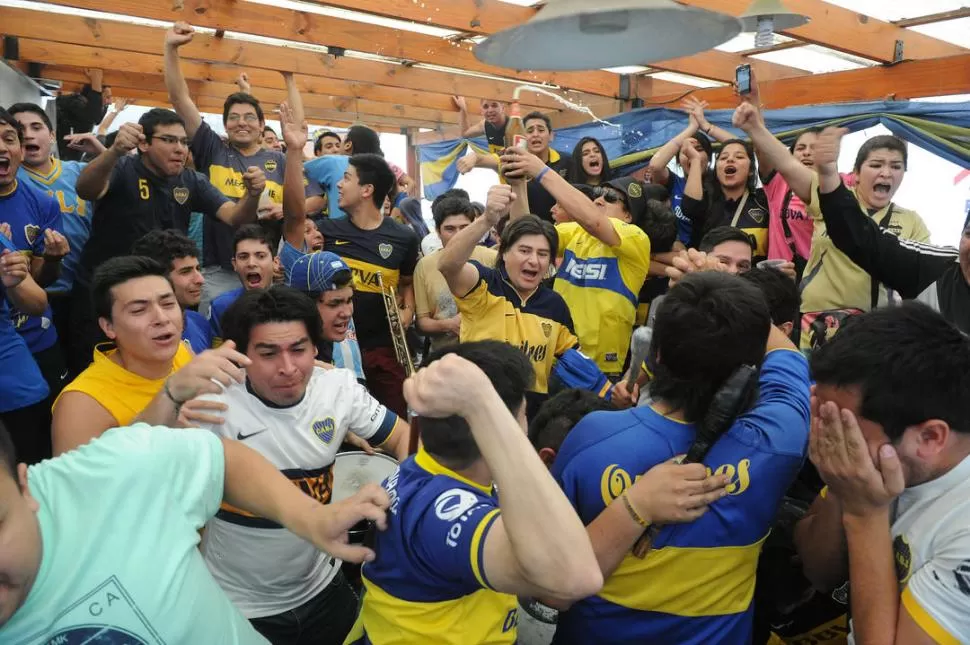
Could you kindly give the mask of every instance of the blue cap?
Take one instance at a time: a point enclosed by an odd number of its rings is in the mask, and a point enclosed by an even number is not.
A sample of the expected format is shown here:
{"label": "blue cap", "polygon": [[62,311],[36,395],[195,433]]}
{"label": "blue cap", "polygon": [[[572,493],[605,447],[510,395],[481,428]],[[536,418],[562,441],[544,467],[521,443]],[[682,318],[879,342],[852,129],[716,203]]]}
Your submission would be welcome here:
{"label": "blue cap", "polygon": [[339,256],[331,252],[323,251],[304,255],[297,260],[292,267],[289,279],[289,286],[306,293],[318,293],[338,289],[333,280],[339,272],[345,271],[349,272],[350,268]]}

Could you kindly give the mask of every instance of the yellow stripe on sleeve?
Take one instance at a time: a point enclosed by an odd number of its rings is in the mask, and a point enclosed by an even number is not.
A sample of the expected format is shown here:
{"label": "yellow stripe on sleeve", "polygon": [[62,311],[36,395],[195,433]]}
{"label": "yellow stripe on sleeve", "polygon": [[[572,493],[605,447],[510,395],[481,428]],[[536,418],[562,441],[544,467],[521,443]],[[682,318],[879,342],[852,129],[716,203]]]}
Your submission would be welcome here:
{"label": "yellow stripe on sleeve", "polygon": [[955,637],[941,625],[921,606],[907,585],[902,594],[902,604],[920,628],[924,630],[934,641],[940,645],[959,645],[961,641]]}
{"label": "yellow stripe on sleeve", "polygon": [[473,573],[477,581],[486,589],[494,590],[488,582],[485,576],[483,564],[484,546],[484,539],[488,529],[497,518],[499,513],[499,509],[495,509],[487,514],[486,514],[475,530],[471,543],[470,556]]}

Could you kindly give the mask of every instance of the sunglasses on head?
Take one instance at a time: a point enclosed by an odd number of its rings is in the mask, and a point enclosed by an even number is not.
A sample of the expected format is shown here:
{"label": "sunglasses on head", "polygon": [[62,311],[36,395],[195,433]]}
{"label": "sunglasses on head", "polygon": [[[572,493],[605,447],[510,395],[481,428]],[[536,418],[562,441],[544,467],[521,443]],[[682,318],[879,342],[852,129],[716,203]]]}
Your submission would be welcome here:
{"label": "sunglasses on head", "polygon": [[596,198],[602,197],[607,203],[612,203],[625,202],[626,196],[613,188],[603,187],[597,187],[595,190],[595,194]]}

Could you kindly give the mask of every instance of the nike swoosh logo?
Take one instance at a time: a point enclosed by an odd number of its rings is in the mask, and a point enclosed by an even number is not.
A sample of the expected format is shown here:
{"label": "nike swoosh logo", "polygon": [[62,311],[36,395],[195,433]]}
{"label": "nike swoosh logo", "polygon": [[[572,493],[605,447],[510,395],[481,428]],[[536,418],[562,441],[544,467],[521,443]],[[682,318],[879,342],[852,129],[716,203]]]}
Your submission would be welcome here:
{"label": "nike swoosh logo", "polygon": [[254,436],[262,433],[268,430],[268,428],[265,428],[249,434],[244,434],[240,432],[237,435],[236,440],[243,441]]}
{"label": "nike swoosh logo", "polygon": [[349,241],[343,240],[337,240],[333,243],[335,243],[335,245],[345,245],[350,243]]}

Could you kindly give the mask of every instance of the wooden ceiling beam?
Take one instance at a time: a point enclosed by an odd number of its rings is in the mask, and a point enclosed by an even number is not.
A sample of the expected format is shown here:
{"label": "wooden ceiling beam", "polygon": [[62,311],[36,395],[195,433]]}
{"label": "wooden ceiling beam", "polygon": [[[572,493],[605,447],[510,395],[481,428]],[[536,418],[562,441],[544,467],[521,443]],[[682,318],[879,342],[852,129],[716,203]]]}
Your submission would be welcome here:
{"label": "wooden ceiling beam", "polygon": [[[811,17],[810,23],[796,29],[778,32],[790,37],[883,63],[893,63],[896,39],[904,42],[903,60],[912,60],[952,56],[967,53],[966,49],[950,43],[819,0],[785,0],[787,10]],[[737,16],[745,11],[748,3],[735,0],[679,0],[684,4]]]}
{"label": "wooden ceiling beam", "polygon": [[[327,0],[317,3],[423,24],[427,24],[479,35],[488,35],[526,21],[537,12],[534,8],[511,5],[497,0],[422,0],[416,3],[411,0]],[[723,82],[734,82],[735,68],[741,64],[752,64],[759,79],[787,78],[806,74],[805,70],[756,59],[747,59],[734,53],[711,50],[696,55],[663,61],[648,63],[651,68],[680,73]]]}
{"label": "wooden ceiling beam", "polygon": [[938,23],[970,16],[970,7],[964,7],[958,9],[920,16],[912,18],[895,21],[892,24],[902,27],[907,27],[919,26]]}
{"label": "wooden ceiling beam", "polygon": [[547,83],[600,95],[614,96],[618,89],[618,75],[607,72],[536,72],[510,70],[487,65],[477,60],[468,45],[460,45],[442,38],[351,20],[347,20],[238,0],[185,0],[175,3],[134,0],[113,0],[107,5],[101,0],[50,0],[53,4],[99,11],[109,10],[113,13],[165,21],[185,20],[193,25],[320,45],[327,45],[399,59],[473,71],[535,83]]}
{"label": "wooden ceiling beam", "polygon": [[[450,73],[434,70],[345,57],[335,58],[326,54],[222,38],[201,34],[182,49],[184,72],[187,78],[205,79],[192,64],[216,64],[232,66],[233,76],[244,70],[252,77],[260,71],[273,74],[282,83],[277,71],[290,71],[300,76],[316,77],[353,83],[362,90],[384,86],[418,92],[429,92],[449,98],[456,93],[480,99],[510,96],[516,82],[496,80]],[[0,33],[25,39],[43,39],[54,44],[67,44],[98,48],[105,59],[118,60],[121,66],[92,63],[97,67],[154,73],[162,73],[164,29],[108,20],[95,20],[16,8],[4,8]],[[560,109],[561,105],[550,97],[527,92],[527,104],[545,109]],[[145,55],[153,55],[152,63],[139,70],[116,55],[118,51],[127,52],[142,65],[146,62]],[[45,58],[38,62],[62,62],[56,58]],[[446,109],[439,96],[438,109]],[[334,90],[333,94],[348,94]]]}
{"label": "wooden ceiling beam", "polygon": [[[970,53],[957,56],[903,62],[893,66],[879,66],[792,79],[781,79],[759,83],[762,102],[769,110],[795,106],[867,101],[896,100],[970,93]],[[708,101],[711,109],[734,108],[738,103],[732,87],[699,90],[693,93],[697,98]],[[681,97],[672,95],[666,97],[660,96],[648,101],[646,107],[658,107],[676,102]]]}

